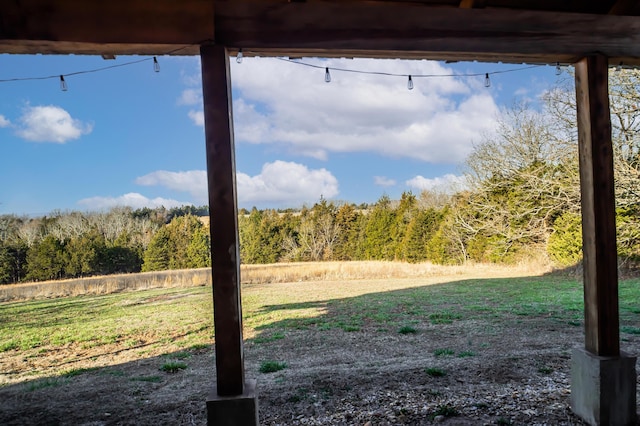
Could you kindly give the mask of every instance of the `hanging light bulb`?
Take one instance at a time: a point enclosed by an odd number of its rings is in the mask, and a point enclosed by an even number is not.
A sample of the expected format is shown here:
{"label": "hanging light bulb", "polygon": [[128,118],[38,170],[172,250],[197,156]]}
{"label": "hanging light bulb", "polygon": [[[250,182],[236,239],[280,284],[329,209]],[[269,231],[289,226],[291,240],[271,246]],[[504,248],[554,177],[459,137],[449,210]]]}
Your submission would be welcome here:
{"label": "hanging light bulb", "polygon": [[408,90],[412,90],[414,88],[414,84],[411,75],[408,76],[407,86]]}
{"label": "hanging light bulb", "polygon": [[155,73],[160,72],[160,67],[156,57],[153,57],[153,68]]}
{"label": "hanging light bulb", "polygon": [[63,75],[60,75],[60,87],[62,91],[67,91],[68,89],[68,87]]}
{"label": "hanging light bulb", "polygon": [[331,77],[328,66],[327,68],[326,66],[325,71],[325,82],[327,83],[331,82]]}
{"label": "hanging light bulb", "polygon": [[236,62],[239,64],[241,64],[243,60],[243,53],[241,47],[238,51],[236,59]]}
{"label": "hanging light bulb", "polygon": [[558,61],[556,64],[555,75],[556,73],[556,77],[557,76],[561,75],[562,71],[561,67]]}
{"label": "hanging light bulb", "polygon": [[490,78],[488,73],[485,74],[484,86],[486,87],[490,87],[491,85]]}

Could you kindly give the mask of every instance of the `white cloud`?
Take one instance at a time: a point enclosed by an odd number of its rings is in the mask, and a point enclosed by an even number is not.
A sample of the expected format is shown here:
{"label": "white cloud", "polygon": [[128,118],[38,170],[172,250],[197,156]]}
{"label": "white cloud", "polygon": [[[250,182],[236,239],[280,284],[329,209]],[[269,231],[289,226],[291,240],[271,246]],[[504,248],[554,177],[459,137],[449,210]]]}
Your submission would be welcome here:
{"label": "white cloud", "polygon": [[61,107],[50,105],[48,106],[28,106],[19,120],[20,122],[17,132],[17,135],[27,140],[35,142],[51,142],[63,144],[70,140],[77,139],[84,134],[92,132],[93,126],[71,117],[69,113]]}
{"label": "white cloud", "polygon": [[406,181],[406,185],[421,191],[425,190],[452,193],[464,189],[467,185],[465,176],[459,176],[451,174],[446,174],[442,176],[433,178],[426,178],[420,175]]}
{"label": "white cloud", "polygon": [[374,181],[375,185],[384,187],[388,187],[396,185],[396,181],[392,179],[388,178],[384,176],[374,176]]}
{"label": "white cloud", "polygon": [[99,196],[87,198],[78,201],[78,204],[83,206],[91,210],[96,210],[107,209],[119,206],[128,206],[134,208],[141,208],[145,207],[154,208],[163,206],[166,208],[171,208],[191,204],[191,203],[168,199],[157,197],[159,198],[150,199],[138,193],[128,193],[118,197],[101,197]]}
{"label": "white cloud", "polygon": [[204,126],[204,113],[205,112],[201,111],[190,110],[188,113],[189,118],[197,125],[200,126]]}
{"label": "white cloud", "polygon": [[[472,149],[472,141],[479,139],[481,134],[493,131],[498,110],[490,91],[480,87],[482,83],[460,78],[414,78],[415,88],[411,91],[406,90],[406,77],[394,77],[332,72],[332,83],[326,84],[323,79],[324,71],[264,58],[247,58],[240,66],[232,61],[232,79],[237,96],[234,100],[234,112],[236,140],[240,142],[271,144],[282,147],[292,153],[325,160],[333,152],[372,152],[391,157],[408,157],[424,161],[449,164],[461,162]],[[324,61],[308,59],[324,66],[371,70],[404,74],[451,74],[453,70],[435,61],[366,60],[331,59]]]}
{"label": "white cloud", "polygon": [[[260,174],[253,176],[244,173],[238,172],[236,176],[238,192],[238,202],[242,205],[264,204],[277,205],[293,205],[316,201],[322,196],[326,198],[332,198],[338,194],[338,182],[332,173],[323,168],[319,169],[310,169],[304,165],[292,162],[277,161],[264,164]],[[136,179],[137,184],[149,186],[154,185],[162,186],[173,190],[187,192],[200,202],[207,203],[207,179],[206,172],[201,170],[195,170],[180,172],[173,172],[161,170],[150,173]]]}
{"label": "white cloud", "polygon": [[0,115],[0,128],[7,127],[12,123],[2,115]]}
{"label": "white cloud", "polygon": [[252,177],[243,173],[237,173],[238,197],[239,203],[246,205],[256,203],[283,204],[289,205],[317,201],[320,197],[329,198],[335,197],[338,193],[338,182],[331,172],[323,168],[311,170],[304,165],[292,162],[277,161],[264,164],[260,174]]}
{"label": "white cloud", "polygon": [[159,170],[137,178],[134,182],[139,185],[150,186],[162,186],[172,190],[186,192],[190,194],[200,202],[206,202],[208,197],[207,192],[207,176],[206,171],[198,170],[175,172]]}
{"label": "white cloud", "polygon": [[195,105],[202,104],[202,97],[201,90],[197,89],[185,89],[181,94],[180,98],[178,98],[177,103],[179,105]]}

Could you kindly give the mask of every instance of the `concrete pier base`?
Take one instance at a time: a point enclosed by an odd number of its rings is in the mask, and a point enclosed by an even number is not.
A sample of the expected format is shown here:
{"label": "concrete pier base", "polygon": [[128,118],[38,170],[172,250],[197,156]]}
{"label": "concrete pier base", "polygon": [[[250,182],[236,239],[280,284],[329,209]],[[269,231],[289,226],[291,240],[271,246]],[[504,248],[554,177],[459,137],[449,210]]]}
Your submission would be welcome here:
{"label": "concrete pier base", "polygon": [[228,397],[224,396],[219,396],[215,387],[207,399],[207,420],[208,426],[258,426],[258,400],[256,394],[256,380],[248,380],[245,382],[244,393],[241,395]]}
{"label": "concrete pier base", "polygon": [[617,357],[604,357],[595,355],[581,348],[575,348],[572,353],[571,368],[571,405],[572,411],[590,425],[595,426],[605,425],[618,426],[636,425],[636,358],[623,353]]}

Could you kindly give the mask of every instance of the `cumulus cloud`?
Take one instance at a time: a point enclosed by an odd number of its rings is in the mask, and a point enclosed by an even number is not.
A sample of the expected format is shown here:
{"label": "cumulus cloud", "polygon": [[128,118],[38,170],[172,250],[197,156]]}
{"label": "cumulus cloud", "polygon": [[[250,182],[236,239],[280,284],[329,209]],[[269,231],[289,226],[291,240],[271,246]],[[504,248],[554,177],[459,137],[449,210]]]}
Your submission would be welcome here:
{"label": "cumulus cloud", "polygon": [[96,210],[107,209],[119,206],[128,206],[135,209],[145,207],[154,208],[163,206],[166,208],[180,207],[178,206],[193,204],[191,203],[158,197],[151,199],[144,196],[138,193],[128,193],[121,196],[115,197],[101,197],[99,196],[87,198],[78,201],[78,204],[83,206],[91,210]]}
{"label": "cumulus cloud", "polygon": [[313,170],[304,165],[293,162],[277,161],[264,164],[259,175],[253,176],[237,172],[238,198],[239,203],[247,205],[254,203],[285,204],[289,205],[317,201],[320,197],[331,198],[338,194],[338,181],[331,172],[323,168]]}
{"label": "cumulus cloud", "polygon": [[425,190],[453,193],[467,187],[466,178],[463,176],[459,176],[451,174],[445,174],[445,175],[433,178],[426,178],[420,175],[406,181],[406,185],[421,191]]}
{"label": "cumulus cloud", "polygon": [[378,186],[384,187],[388,187],[396,185],[396,181],[392,179],[388,178],[384,176],[374,176],[374,184]]}
{"label": "cumulus cloud", "polygon": [[2,115],[0,115],[0,128],[6,127],[10,126],[11,122],[6,118]]}
{"label": "cumulus cloud", "polygon": [[139,185],[150,186],[162,186],[172,190],[186,192],[190,194],[200,202],[206,202],[208,197],[207,194],[207,176],[206,171],[196,170],[175,172],[159,170],[137,178],[134,182]]}
{"label": "cumulus cloud", "polygon": [[28,106],[19,120],[17,135],[29,141],[38,142],[50,142],[63,144],[71,140],[77,139],[82,135],[90,133],[94,129],[92,125],[73,118],[67,111],[60,107],[52,105],[46,106]]}
{"label": "cumulus cloud", "polygon": [[189,118],[197,125],[200,126],[204,126],[204,112],[202,111],[190,110],[188,113]]}
{"label": "cumulus cloud", "polygon": [[[472,149],[472,141],[479,139],[481,134],[493,132],[498,109],[489,91],[482,90],[481,82],[457,78],[414,78],[415,88],[411,91],[406,90],[406,78],[332,72],[332,82],[326,85],[323,80],[324,70],[315,70],[269,58],[248,58],[240,65],[232,63],[232,79],[235,91],[234,108],[236,139],[239,143],[270,144],[279,146],[291,153],[326,160],[331,153],[360,152],[371,152],[394,158],[408,157],[428,162],[451,164],[461,162]],[[323,66],[373,70],[401,74],[451,74],[454,70],[434,61],[366,60],[329,59],[315,61]]]}
{"label": "cumulus cloud", "polygon": [[[338,182],[331,172],[323,168],[319,169],[310,169],[304,165],[293,162],[276,161],[263,165],[260,174],[253,176],[244,173],[238,172],[236,176],[239,204],[249,206],[254,204],[283,205],[293,205],[316,201],[322,196],[326,198],[332,198],[338,194]],[[197,170],[174,172],[161,170],[150,173],[136,179],[136,184],[148,186],[160,186],[177,191],[187,192],[200,202],[207,202],[207,177],[205,171]]]}
{"label": "cumulus cloud", "polygon": [[184,89],[177,101],[177,105],[189,105],[187,106],[202,104],[202,99],[201,90],[197,89],[188,89]]}

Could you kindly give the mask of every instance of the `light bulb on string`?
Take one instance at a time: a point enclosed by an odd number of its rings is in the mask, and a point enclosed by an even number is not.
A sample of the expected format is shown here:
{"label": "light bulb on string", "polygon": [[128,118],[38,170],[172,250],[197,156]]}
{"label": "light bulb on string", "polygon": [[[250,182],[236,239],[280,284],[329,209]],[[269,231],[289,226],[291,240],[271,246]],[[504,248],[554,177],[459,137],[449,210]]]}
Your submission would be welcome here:
{"label": "light bulb on string", "polygon": [[241,64],[243,61],[243,53],[241,47],[238,51],[236,58],[236,62],[239,64]]}
{"label": "light bulb on string", "polygon": [[408,90],[413,90],[414,86],[413,80],[411,75],[408,76],[407,86]]}
{"label": "light bulb on string", "polygon": [[561,75],[562,71],[561,67],[558,61],[556,64],[555,75],[556,73],[556,77],[557,76]]}
{"label": "light bulb on string", "polygon": [[325,82],[327,83],[331,82],[331,77],[328,66],[327,68],[326,66],[325,71]]}
{"label": "light bulb on string", "polygon": [[156,57],[153,57],[153,68],[156,73],[160,72],[160,67]]}
{"label": "light bulb on string", "polygon": [[67,91],[68,89],[68,87],[63,75],[60,75],[60,89],[63,91]]}
{"label": "light bulb on string", "polygon": [[488,73],[485,74],[484,86],[488,88],[489,86],[490,88],[491,84],[490,78]]}

